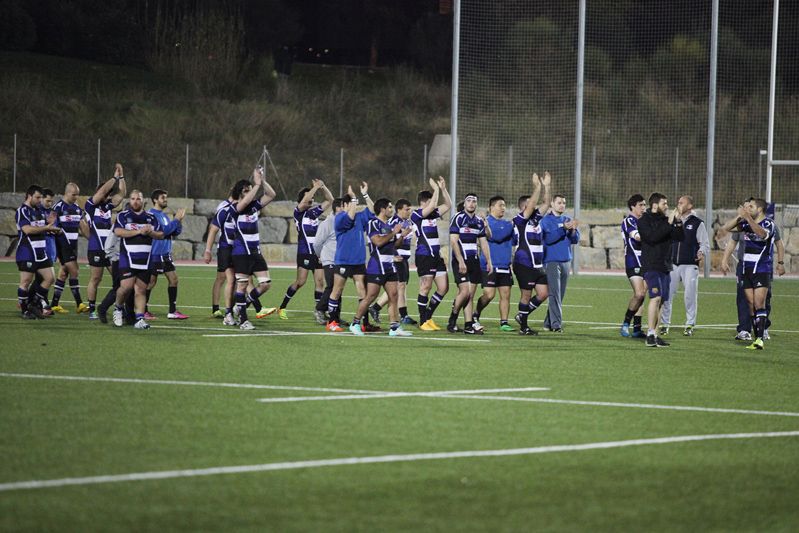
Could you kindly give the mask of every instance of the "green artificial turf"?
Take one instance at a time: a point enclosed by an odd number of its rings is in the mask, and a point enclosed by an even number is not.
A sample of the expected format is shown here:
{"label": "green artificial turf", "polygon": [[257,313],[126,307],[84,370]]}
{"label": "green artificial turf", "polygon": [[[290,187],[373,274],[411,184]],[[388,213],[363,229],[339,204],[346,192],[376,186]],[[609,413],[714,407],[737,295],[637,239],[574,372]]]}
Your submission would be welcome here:
{"label": "green artificial turf", "polygon": [[[792,321],[799,313],[799,281],[775,279],[771,335],[764,352],[752,352],[735,340],[735,282],[730,279],[700,279],[699,324],[691,339],[674,326],[669,349],[646,349],[641,341],[621,338],[617,328],[630,294],[626,278],[583,275],[571,278],[566,300],[564,333],[525,337],[498,331],[496,304],[484,316],[487,334],[478,338],[414,329],[415,339],[327,334],[311,320],[312,287],[304,286],[291,303],[286,322],[275,315],[257,322],[255,332],[239,332],[210,317],[211,267],[180,267],[179,308],[192,318],[182,322],[165,320],[166,289],[162,279],[152,295],[152,311],[159,316],[150,332],[90,323],[86,315],[76,315],[70,293],[61,300],[71,313],[43,321],[20,320],[14,304],[18,276],[13,263],[0,263],[0,373],[261,385],[391,392],[415,392],[542,387],[547,391],[483,393],[468,397],[416,396],[266,403],[257,399],[343,395],[324,391],[52,379],[0,376],[0,530],[118,531],[123,530],[326,530],[330,531],[377,530],[759,530],[787,531],[799,529],[799,437],[715,440],[493,457],[471,457],[349,465],[3,491],[2,486],[11,482],[386,455],[511,449],[697,435],[799,431],[799,407],[799,327]],[[264,297],[264,305],[277,305],[294,275],[293,270],[273,269],[273,290]],[[783,412],[779,415],[647,408],[647,404]],[[628,406],[480,399],[502,397],[633,404]],[[356,304],[352,287],[347,288],[343,317],[349,318]],[[682,294],[678,293],[672,323],[683,323]],[[438,324],[445,324],[453,291],[438,311]],[[408,308],[415,314],[416,277],[413,273]],[[533,327],[541,327],[544,307],[532,314]]]}

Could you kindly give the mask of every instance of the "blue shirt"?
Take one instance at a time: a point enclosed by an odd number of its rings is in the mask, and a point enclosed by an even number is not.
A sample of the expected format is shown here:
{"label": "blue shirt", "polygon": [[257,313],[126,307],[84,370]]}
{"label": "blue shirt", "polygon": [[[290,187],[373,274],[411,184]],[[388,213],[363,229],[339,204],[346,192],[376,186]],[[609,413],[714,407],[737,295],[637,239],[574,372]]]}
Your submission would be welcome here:
{"label": "blue shirt", "polygon": [[322,205],[309,208],[304,211],[295,208],[293,216],[296,229],[298,233],[298,241],[297,254],[301,255],[315,254],[314,244],[319,222],[319,218],[324,211]]}
{"label": "blue shirt", "polygon": [[109,201],[95,205],[91,197],[85,202],[85,217],[90,229],[88,248],[89,251],[104,251],[106,240],[112,231],[112,211],[115,205]]}
{"label": "blue shirt", "polygon": [[171,220],[167,214],[153,207],[149,212],[157,218],[164,234],[164,239],[160,240],[155,240],[152,244],[152,255],[156,256],[171,255],[172,243],[172,239],[178,236],[182,230],[182,226],[180,221],[176,219]]}
{"label": "blue shirt", "polygon": [[44,210],[37,208],[30,207],[23,203],[16,211],[15,216],[16,225],[18,230],[18,246],[16,252],[16,261],[33,262],[41,262],[48,259],[46,248],[46,236],[44,233],[32,235],[26,235],[22,230],[23,226],[43,227],[47,225],[46,219],[44,215]]}
{"label": "blue shirt", "polygon": [[367,274],[380,275],[395,273],[396,269],[394,262],[395,248],[396,239],[392,238],[385,244],[379,247],[374,244],[371,238],[374,236],[384,236],[392,233],[393,225],[389,222],[384,222],[375,217],[370,220],[368,224],[367,234],[369,238],[369,246],[370,256],[366,270]]}
{"label": "blue shirt", "polygon": [[748,222],[744,221],[740,222],[738,227],[743,234],[744,246],[743,270],[744,274],[769,274],[773,272],[772,255],[772,240],[774,233],[774,221],[768,218],[765,218],[758,223],[766,232],[766,237],[762,238],[753,231]]}
{"label": "blue shirt", "polygon": [[563,225],[573,219],[566,215],[556,215],[553,213],[548,213],[540,222],[544,240],[544,263],[555,262],[568,262],[572,260],[572,254],[571,245],[579,243],[580,237],[579,230],[567,230]]}
{"label": "blue shirt", "polygon": [[[508,220],[495,218],[490,215],[486,218],[489,227],[491,231],[491,235],[487,238],[492,264],[496,272],[501,273],[509,273],[512,256],[514,224]],[[487,264],[485,258],[481,253],[480,260],[482,271],[487,271]]]}
{"label": "blue shirt", "polygon": [[[475,260],[478,256],[478,238],[486,236],[484,221],[475,215],[470,215],[464,211],[457,214],[453,219],[450,225],[449,231],[450,235],[458,235],[458,244],[462,256],[464,260]],[[455,264],[455,255],[452,251],[453,264]]]}
{"label": "blue shirt", "polygon": [[641,267],[641,242],[635,238],[639,235],[638,228],[638,219],[632,215],[628,215],[623,220],[621,226],[621,232],[624,245],[625,263],[625,268],[637,268]]}
{"label": "blue shirt", "polygon": [[437,208],[425,219],[422,215],[423,210],[421,208],[412,212],[411,219],[415,226],[415,231],[417,239],[416,255],[439,257],[440,246],[437,221],[442,216]]}
{"label": "blue shirt", "polygon": [[366,252],[364,234],[366,230],[370,219],[374,216],[368,208],[355,214],[355,218],[351,219],[346,211],[342,211],[335,216],[334,223],[337,245],[335,257],[335,265],[364,265],[366,262]]}
{"label": "blue shirt", "polygon": [[523,212],[516,215],[513,220],[515,239],[518,245],[514,258],[514,263],[531,268],[541,268],[543,265],[543,249],[541,227],[539,223],[542,217],[537,207],[529,218],[525,218]]}
{"label": "blue shirt", "polygon": [[[150,266],[153,236],[139,234],[132,237],[120,238],[120,249],[119,268],[123,270],[148,270]],[[141,227],[148,224],[152,226],[154,231],[162,231],[162,227],[156,217],[150,213],[144,211],[137,213],[129,209],[123,211],[118,214],[114,227],[129,230],[137,230]]]}

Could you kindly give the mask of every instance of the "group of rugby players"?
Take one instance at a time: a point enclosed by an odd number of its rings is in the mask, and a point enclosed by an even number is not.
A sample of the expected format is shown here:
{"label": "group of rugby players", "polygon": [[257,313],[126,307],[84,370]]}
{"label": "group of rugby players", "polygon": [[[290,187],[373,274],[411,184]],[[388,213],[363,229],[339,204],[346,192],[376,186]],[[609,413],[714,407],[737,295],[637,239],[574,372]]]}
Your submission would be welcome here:
{"label": "group of rugby players", "polygon": [[[416,325],[423,331],[441,330],[432,317],[449,290],[449,276],[441,250],[438,222],[453,208],[444,178],[429,179],[430,189],[419,192],[415,210],[408,200],[371,199],[366,182],[359,187],[365,210],[351,186],[343,197],[335,198],[320,179],[298,192],[294,218],[298,236],[296,279],[287,289],[279,307],[265,308],[259,299],[272,286],[268,268],[261,250],[258,224],[259,212],[277,196],[258,166],[249,180],[238,180],[231,189],[228,199],[220,203],[208,229],[204,261],[210,263],[217,238],[217,274],[212,293],[212,315],[244,330],[254,329],[247,310],[252,305],[256,319],[276,313],[280,319],[288,319],[286,310],[293,297],[313,274],[316,321],[333,333],[347,330],[356,335],[380,330],[380,311],[388,306],[389,336],[411,336],[403,326]],[[145,212],[142,192],[131,191],[128,206],[112,221],[112,213],[127,193],[121,164],[116,166],[114,177],[101,186],[82,208],[76,204],[79,188],[69,182],[61,201],[53,205],[53,192],[32,185],[15,216],[20,236],[16,256],[20,277],[17,302],[25,318],[41,318],[66,311],[59,302],[67,278],[79,312],[89,312],[89,318],[107,322],[106,313],[113,306],[113,325],[122,326],[126,320],[140,330],[149,328],[147,301],[158,274],[164,273],[169,282],[169,319],[188,318],[176,310],[177,278],[171,258],[171,239],[179,234],[185,210],[179,209],[171,220],[165,213],[167,192],[159,189],[150,194],[154,208]],[[517,199],[518,213],[512,220],[504,219],[506,204],[502,196],[491,197],[485,217],[477,212],[478,196],[466,194],[449,226],[450,264],[457,289],[446,329],[451,333],[483,334],[480,315],[499,292],[500,331],[517,331],[509,324],[510,297],[515,275],[520,292],[516,317],[519,335],[538,335],[528,324],[529,315],[548,299],[555,300],[558,316],[548,315],[545,326],[553,332],[562,332],[560,307],[566,285],[550,294],[543,256],[551,244],[569,248],[580,241],[579,222],[564,215],[565,197],[551,194],[551,175],[532,175],[531,194]],[[657,329],[661,308],[669,298],[674,244],[685,241],[684,221],[687,214],[683,199],[669,215],[666,197],[655,192],[646,203],[641,195],[632,195],[621,227],[627,272],[633,292],[621,330],[622,337],[645,337],[647,346],[668,346]],[[767,326],[766,300],[770,285],[775,227],[760,199],[750,199],[723,229],[741,234],[743,250],[738,279],[751,313],[752,349],[762,349]],[[77,261],[77,240],[80,233],[88,239],[88,259],[91,270],[87,304],[81,301]],[[415,236],[415,267],[419,278],[418,321],[409,315],[405,296],[410,274],[409,261]],[[350,323],[341,320],[342,294],[348,278],[354,281],[359,304]],[[96,291],[106,269],[113,273],[113,288],[97,306]],[[542,218],[556,214],[553,239],[543,239]],[[678,252],[698,264],[707,250],[676,247]],[[641,318],[646,291],[650,298],[647,335],[642,332]],[[57,280],[52,266],[57,257],[62,266]],[[52,303],[48,299],[49,287],[56,283]],[[313,204],[319,191],[324,197],[321,204]],[[219,307],[224,285],[224,311]],[[478,285],[483,288],[480,298],[475,298]],[[457,325],[462,312],[465,326]]]}

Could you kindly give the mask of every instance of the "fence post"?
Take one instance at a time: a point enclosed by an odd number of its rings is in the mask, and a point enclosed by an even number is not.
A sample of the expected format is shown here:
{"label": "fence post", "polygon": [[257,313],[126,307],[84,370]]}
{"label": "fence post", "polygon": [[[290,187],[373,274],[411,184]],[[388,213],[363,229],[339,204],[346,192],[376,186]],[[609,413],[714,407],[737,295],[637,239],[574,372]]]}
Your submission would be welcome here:
{"label": "fence post", "polygon": [[592,147],[592,171],[591,173],[592,179],[596,179],[596,147],[594,144]]}
{"label": "fence post", "polygon": [[100,184],[101,168],[101,140],[102,139],[98,138],[97,143],[97,175],[96,179],[97,183],[96,184],[98,188]]}
{"label": "fence post", "polygon": [[343,197],[343,192],[344,170],[344,151],[343,146],[340,150],[340,172],[339,179],[340,177],[339,197]]}
{"label": "fence post", "polygon": [[184,198],[188,198],[189,176],[189,145],[187,142],[186,146],[186,150],[185,173],[185,187]]}
{"label": "fence post", "polygon": [[508,153],[508,190],[513,190],[513,160],[514,156],[513,151],[513,146],[509,144]]}
{"label": "fence post", "polygon": [[424,146],[423,169],[422,181],[423,187],[427,180],[428,170],[427,172],[428,158],[428,146],[426,143]]}
{"label": "fence post", "polygon": [[15,132],[14,136],[13,151],[13,183],[12,192],[16,193],[16,188],[17,166],[17,135]]}
{"label": "fence post", "polygon": [[674,190],[674,195],[673,197],[675,201],[679,199],[679,189],[678,182],[679,174],[680,152],[679,147],[676,147],[675,164]]}

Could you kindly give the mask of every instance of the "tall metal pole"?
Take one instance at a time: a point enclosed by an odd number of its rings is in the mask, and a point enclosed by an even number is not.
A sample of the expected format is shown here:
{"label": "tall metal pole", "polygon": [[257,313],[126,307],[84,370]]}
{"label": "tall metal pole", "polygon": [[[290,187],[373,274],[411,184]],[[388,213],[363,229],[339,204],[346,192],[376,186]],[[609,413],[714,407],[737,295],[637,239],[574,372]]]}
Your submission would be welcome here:
{"label": "tall metal pole", "polygon": [[678,183],[679,177],[680,152],[679,147],[676,147],[675,158],[675,163],[674,186],[674,196],[675,202],[678,197],[679,191],[679,187]]}
{"label": "tall metal pole", "polygon": [[339,179],[340,177],[339,197],[343,197],[343,192],[344,170],[344,151],[343,146],[340,150],[340,170]]}
{"label": "tall metal pole", "polygon": [[758,162],[758,196],[762,195],[763,187],[762,183],[763,165],[763,156],[768,155],[768,151],[763,149],[759,149]]}
{"label": "tall metal pole", "polygon": [[189,176],[189,145],[187,142],[186,146],[186,150],[185,171],[185,185],[184,198],[188,198]]}
{"label": "tall metal pole", "polygon": [[[458,143],[458,118],[459,96],[459,68],[460,34],[461,0],[453,0],[453,6],[454,10],[453,25],[452,83],[451,110],[451,146],[450,169],[450,182],[449,186],[451,196],[456,203],[457,201],[457,165]],[[451,212],[455,212],[454,208]]]}
{"label": "tall metal pole", "polygon": [[427,182],[428,166],[428,146],[427,144],[424,145],[423,168],[422,180],[423,188],[425,187]]}
{"label": "tall metal pole", "polygon": [[16,194],[17,162],[17,135],[15,132],[14,136],[13,153],[13,184],[12,191]]}
{"label": "tall metal pole", "polygon": [[766,177],[766,187],[765,200],[771,203],[772,184],[773,164],[774,156],[773,152],[774,144],[774,134],[775,112],[776,86],[777,52],[778,36],[779,8],[779,0],[774,0],[773,9],[772,36],[772,41],[770,75],[770,90],[768,120],[768,135]]}
{"label": "tall metal pole", "polygon": [[514,158],[513,147],[514,146],[510,145],[508,151],[508,191],[512,191],[513,183],[513,166]]}
{"label": "tall metal pole", "polygon": [[[710,241],[713,242],[713,199],[714,177],[715,137],[716,113],[716,102],[717,96],[716,91],[717,69],[719,0],[713,0],[712,7],[711,41],[710,74],[708,125],[707,150],[706,206],[705,219],[709,234]],[[704,265],[704,277],[710,277],[711,258],[706,258]]]}
{"label": "tall metal pole", "polygon": [[[586,0],[579,0],[578,56],[577,77],[577,99],[575,145],[574,203],[574,217],[579,220],[581,208],[581,188],[582,154],[583,110],[584,84],[585,41],[586,21]],[[574,258],[572,266],[574,275],[579,273],[579,245],[574,248]]]}
{"label": "tall metal pole", "polygon": [[101,140],[102,139],[98,138],[97,143],[97,186],[99,187],[100,183],[101,169]]}

